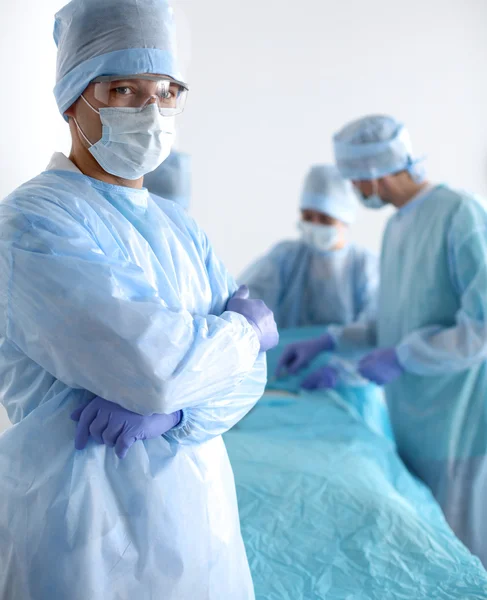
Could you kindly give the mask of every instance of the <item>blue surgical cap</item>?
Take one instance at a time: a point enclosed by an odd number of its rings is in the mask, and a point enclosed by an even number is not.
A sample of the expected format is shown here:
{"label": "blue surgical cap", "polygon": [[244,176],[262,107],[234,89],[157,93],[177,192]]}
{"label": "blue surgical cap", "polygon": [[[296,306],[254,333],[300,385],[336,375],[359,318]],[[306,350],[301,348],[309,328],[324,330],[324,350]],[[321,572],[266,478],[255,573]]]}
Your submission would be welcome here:
{"label": "blue surgical cap", "polygon": [[371,180],[402,171],[408,171],[416,181],[424,180],[424,171],[419,160],[413,160],[412,146],[409,134],[404,126],[391,117],[387,116],[368,116],[352,122],[346,126],[333,137],[336,163],[343,177],[353,180]]}
{"label": "blue surgical cap", "polygon": [[358,203],[357,195],[351,182],[343,179],[336,167],[331,165],[315,165],[310,170],[306,178],[304,188],[301,199],[301,209],[312,209],[328,215],[350,225],[355,219]]}
{"label": "blue surgical cap", "polygon": [[99,76],[127,75],[147,73],[167,75],[181,82],[182,78],[177,66],[175,42],[175,30],[172,9],[166,0],[73,0],[55,15],[54,38],[58,47],[56,84],[54,92],[61,115],[77,100],[92,80]]}
{"label": "blue surgical cap", "polygon": [[188,210],[190,201],[191,189],[191,157],[187,154],[179,152],[173,151],[165,161],[154,171],[144,176],[144,185],[150,192],[163,198],[172,200]]}

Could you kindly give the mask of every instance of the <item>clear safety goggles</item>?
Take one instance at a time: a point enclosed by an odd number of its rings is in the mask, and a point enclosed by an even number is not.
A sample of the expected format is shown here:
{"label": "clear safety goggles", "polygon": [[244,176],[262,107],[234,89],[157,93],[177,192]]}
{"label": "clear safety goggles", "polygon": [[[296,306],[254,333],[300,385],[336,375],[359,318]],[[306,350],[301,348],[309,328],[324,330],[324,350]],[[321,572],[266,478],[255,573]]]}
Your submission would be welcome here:
{"label": "clear safety goggles", "polygon": [[182,112],[185,106],[188,90],[186,85],[170,78],[152,75],[138,75],[128,76],[102,76],[93,80],[94,88],[94,98],[106,107],[135,108],[142,108],[149,104],[156,103],[162,116],[173,116]]}

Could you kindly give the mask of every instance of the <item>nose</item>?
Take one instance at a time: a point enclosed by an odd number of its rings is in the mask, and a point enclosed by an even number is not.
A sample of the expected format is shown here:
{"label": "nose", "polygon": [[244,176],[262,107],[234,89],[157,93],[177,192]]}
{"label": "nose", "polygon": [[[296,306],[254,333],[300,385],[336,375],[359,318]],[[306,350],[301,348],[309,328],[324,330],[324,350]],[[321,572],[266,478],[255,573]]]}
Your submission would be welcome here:
{"label": "nose", "polygon": [[155,95],[151,95],[144,104],[143,106],[144,108],[149,105],[151,104],[158,103],[158,97]]}

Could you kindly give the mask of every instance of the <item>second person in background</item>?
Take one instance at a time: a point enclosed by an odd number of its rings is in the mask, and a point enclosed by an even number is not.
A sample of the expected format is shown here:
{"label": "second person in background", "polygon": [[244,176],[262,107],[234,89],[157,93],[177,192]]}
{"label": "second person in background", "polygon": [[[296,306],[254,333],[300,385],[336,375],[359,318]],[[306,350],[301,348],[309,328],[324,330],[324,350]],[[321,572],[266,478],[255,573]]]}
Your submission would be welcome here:
{"label": "second person in background", "polygon": [[186,210],[189,209],[191,194],[191,155],[173,150],[168,157],[158,168],[144,176],[144,185],[150,193],[161,198],[175,202]]}
{"label": "second person in background", "polygon": [[273,310],[278,327],[285,328],[319,325],[348,325],[375,311],[375,302],[378,285],[378,265],[376,257],[367,251],[349,242],[348,235],[349,225],[354,222],[358,205],[356,193],[351,183],[341,177],[336,167],[329,165],[317,165],[312,167],[306,179],[301,199],[301,220],[299,224],[301,239],[281,242],[244,272],[240,279],[242,283],[249,286],[251,297],[262,299]]}

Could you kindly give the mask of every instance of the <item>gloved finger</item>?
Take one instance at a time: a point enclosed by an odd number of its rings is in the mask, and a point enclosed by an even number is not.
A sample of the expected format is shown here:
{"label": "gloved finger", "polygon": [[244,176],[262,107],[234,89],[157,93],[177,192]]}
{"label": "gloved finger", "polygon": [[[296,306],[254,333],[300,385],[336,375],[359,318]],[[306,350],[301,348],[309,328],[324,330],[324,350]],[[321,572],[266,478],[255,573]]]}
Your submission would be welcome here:
{"label": "gloved finger", "polygon": [[90,432],[89,429],[92,422],[96,417],[98,410],[92,401],[82,410],[78,423],[75,439],[75,447],[77,450],[81,450],[85,448],[87,443],[90,436]]}
{"label": "gloved finger", "polygon": [[339,375],[338,371],[334,368],[332,367],[328,367],[327,370],[327,386],[325,386],[329,389],[335,389],[339,381]]}
{"label": "gloved finger", "polygon": [[124,430],[126,423],[123,423],[110,421],[108,425],[102,434],[102,439],[104,444],[110,447],[114,447],[119,437]]}
{"label": "gloved finger", "polygon": [[301,358],[297,352],[292,362],[287,367],[288,371],[291,375],[295,375],[309,364],[310,361],[302,358],[302,356]]}
{"label": "gloved finger", "polygon": [[135,437],[122,434],[118,439],[115,446],[115,452],[117,456],[121,459],[125,458],[129,450],[136,441]]}
{"label": "gloved finger", "polygon": [[369,357],[363,357],[358,363],[357,367],[357,371],[360,372],[368,369],[370,365],[369,364]]}
{"label": "gloved finger", "polygon": [[285,348],[279,360],[275,371],[275,375],[278,376],[285,373],[288,369],[289,364],[293,364],[292,363],[296,354],[295,350],[292,348]]}
{"label": "gloved finger", "polygon": [[75,421],[79,421],[80,418],[83,411],[86,407],[87,405],[83,406],[81,406],[76,409],[72,412],[70,416],[71,420]]}
{"label": "gloved finger", "polygon": [[369,367],[366,364],[364,367],[360,367],[360,365],[359,364],[358,371],[359,375],[363,377],[365,379],[372,382],[377,383],[376,377]]}
{"label": "gloved finger", "polygon": [[357,367],[357,373],[362,377],[365,379],[369,379],[368,374],[368,370],[363,368],[362,364],[360,362]]}
{"label": "gloved finger", "polygon": [[89,429],[91,435],[96,442],[100,444],[104,444],[102,435],[109,423],[110,413],[104,410],[100,410],[95,418],[92,422]]}
{"label": "gloved finger", "polygon": [[233,298],[237,299],[248,299],[250,294],[249,288],[245,285],[241,285],[238,289],[233,296]]}
{"label": "gloved finger", "polygon": [[311,390],[318,389],[318,383],[317,378],[315,374],[311,374],[311,375],[304,379],[302,383],[301,384],[301,388],[307,390]]}

